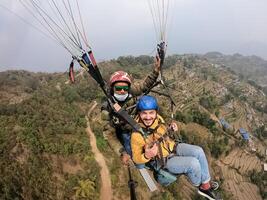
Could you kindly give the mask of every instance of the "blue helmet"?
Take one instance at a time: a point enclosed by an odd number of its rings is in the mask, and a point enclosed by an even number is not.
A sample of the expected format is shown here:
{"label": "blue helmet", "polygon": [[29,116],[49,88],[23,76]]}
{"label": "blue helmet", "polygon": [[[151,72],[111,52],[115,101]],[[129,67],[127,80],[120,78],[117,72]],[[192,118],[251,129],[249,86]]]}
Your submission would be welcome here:
{"label": "blue helmet", "polygon": [[149,110],[158,110],[158,104],[156,98],[152,96],[146,95],[142,96],[138,101],[136,107],[138,111]]}

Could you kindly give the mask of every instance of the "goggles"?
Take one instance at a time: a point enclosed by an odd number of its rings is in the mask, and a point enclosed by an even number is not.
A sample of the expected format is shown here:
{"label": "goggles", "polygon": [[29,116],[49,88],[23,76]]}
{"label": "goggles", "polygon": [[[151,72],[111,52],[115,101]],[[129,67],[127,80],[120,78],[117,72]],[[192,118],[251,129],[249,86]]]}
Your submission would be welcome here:
{"label": "goggles", "polygon": [[120,91],[124,90],[125,91],[129,91],[129,86],[114,86],[115,91]]}

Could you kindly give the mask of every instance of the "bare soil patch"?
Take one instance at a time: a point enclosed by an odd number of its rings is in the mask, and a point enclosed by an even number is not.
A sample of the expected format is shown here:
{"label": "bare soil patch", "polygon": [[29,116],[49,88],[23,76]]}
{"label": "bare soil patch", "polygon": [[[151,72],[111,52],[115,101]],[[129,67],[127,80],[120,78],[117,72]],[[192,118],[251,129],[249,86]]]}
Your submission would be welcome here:
{"label": "bare soil patch", "polygon": [[93,105],[90,109],[86,118],[87,120],[87,126],[86,131],[88,136],[90,140],[90,144],[96,160],[99,165],[101,169],[100,173],[101,177],[101,183],[100,200],[109,200],[113,199],[113,193],[112,188],[110,175],[109,170],[105,161],[104,157],[97,147],[96,140],[96,138],[94,134],[91,129],[90,124],[89,118],[91,114],[91,113],[97,105],[97,104],[95,101]]}

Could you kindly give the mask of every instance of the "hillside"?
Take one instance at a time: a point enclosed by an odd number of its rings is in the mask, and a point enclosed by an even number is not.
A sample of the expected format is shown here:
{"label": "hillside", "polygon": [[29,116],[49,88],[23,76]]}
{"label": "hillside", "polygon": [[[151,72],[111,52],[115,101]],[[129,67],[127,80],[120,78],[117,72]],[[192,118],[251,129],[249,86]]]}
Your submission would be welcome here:
{"label": "hillside", "polygon": [[[266,139],[266,122],[267,118],[266,111],[266,97],[264,93],[248,83],[246,80],[242,80],[236,75],[220,64],[216,66],[200,56],[185,55],[180,57],[176,65],[170,68],[169,81],[174,93],[176,105],[176,116],[177,120],[182,121],[188,126],[190,122],[196,122],[206,127],[213,136],[210,143],[199,134],[189,137],[187,132],[197,132],[198,128],[194,130],[185,130],[184,134],[190,142],[195,142],[204,146],[206,145],[211,152],[212,157],[216,159],[214,163],[214,169],[220,171],[219,175],[224,181],[222,185],[227,194],[231,194],[234,196],[226,198],[233,199],[259,199],[257,190],[251,183],[250,177],[252,172],[264,175],[262,171],[262,165],[265,159]],[[245,128],[250,134],[251,139],[248,143],[244,142],[241,136],[237,131],[240,128]],[[223,118],[230,124],[231,128],[225,130],[219,120]],[[266,187],[266,176],[265,178],[265,186],[261,186],[262,188]],[[265,189],[261,189],[263,195]],[[255,153],[253,148],[257,149]]]}
{"label": "hillside", "polygon": [[[101,195],[101,169],[95,157],[95,150],[91,145],[92,139],[88,137],[88,122],[90,122],[90,127],[96,138],[96,143],[109,169],[110,177],[104,177],[112,182],[113,199],[129,199],[129,194],[127,169],[121,165],[119,158],[104,139],[102,133],[103,125],[100,118],[100,107],[104,96],[93,80],[83,71],[76,71],[76,84],[69,84],[66,73],[47,74],[22,71],[7,71],[0,73],[0,174],[0,199],[99,199]],[[183,141],[202,146],[207,154],[213,177],[222,184],[220,191],[225,199],[266,199],[267,180],[266,173],[262,172],[262,165],[266,161],[265,152],[267,145],[267,100],[263,91],[227,68],[227,63],[218,63],[212,62],[204,56],[194,55],[175,55],[167,58],[164,72],[165,80],[176,103],[175,112],[175,117],[179,124],[179,134]],[[179,178],[178,182],[166,188],[160,187],[161,193],[150,193],[137,171],[132,169],[134,179],[138,182],[137,193],[138,199],[200,199],[196,195],[195,190],[183,176]],[[150,70],[154,59],[147,56],[134,57],[128,56],[105,62],[99,64],[104,77],[107,81],[110,74],[116,70],[121,69],[130,72],[137,82]],[[170,103],[166,97],[155,94],[159,99],[163,116],[170,120]],[[238,128],[245,128],[250,134],[250,140],[246,142],[238,132]],[[222,117],[230,124],[230,128],[224,129],[219,121]],[[87,118],[87,114],[95,100],[98,104]],[[156,91],[164,92],[163,88],[157,87]]]}
{"label": "hillside", "polygon": [[1,81],[4,80],[1,85],[0,124],[0,152],[1,156],[0,163],[1,168],[0,195],[0,199],[68,199],[74,196],[75,192],[74,188],[79,186],[79,181],[84,181],[88,180],[94,184],[94,196],[98,195],[99,191],[99,184],[98,180],[99,174],[98,168],[95,160],[91,158],[91,153],[85,130],[86,124],[85,115],[87,107],[82,105],[82,98],[90,99],[89,96],[85,96],[84,90],[88,89],[86,85],[80,88],[65,85],[66,75],[60,74],[34,74],[29,72],[19,71],[1,72]]}
{"label": "hillside", "polygon": [[224,55],[220,53],[216,52],[211,52],[204,55],[205,59],[206,58],[211,62],[215,64],[223,65],[231,69],[242,77],[247,80],[251,80],[263,87],[267,87],[267,61],[262,59],[262,58],[255,56],[243,56],[239,54],[229,55]]}

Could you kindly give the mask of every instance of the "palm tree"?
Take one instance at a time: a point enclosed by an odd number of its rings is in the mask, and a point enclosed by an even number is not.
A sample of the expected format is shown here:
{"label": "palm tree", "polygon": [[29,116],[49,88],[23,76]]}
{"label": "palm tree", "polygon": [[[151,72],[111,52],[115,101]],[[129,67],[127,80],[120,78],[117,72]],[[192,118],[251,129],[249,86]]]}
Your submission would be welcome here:
{"label": "palm tree", "polygon": [[79,181],[78,180],[79,186],[74,187],[73,189],[76,190],[75,195],[77,197],[81,197],[86,198],[86,197],[90,198],[95,196],[95,184],[94,182],[89,180],[90,179],[88,179]]}

